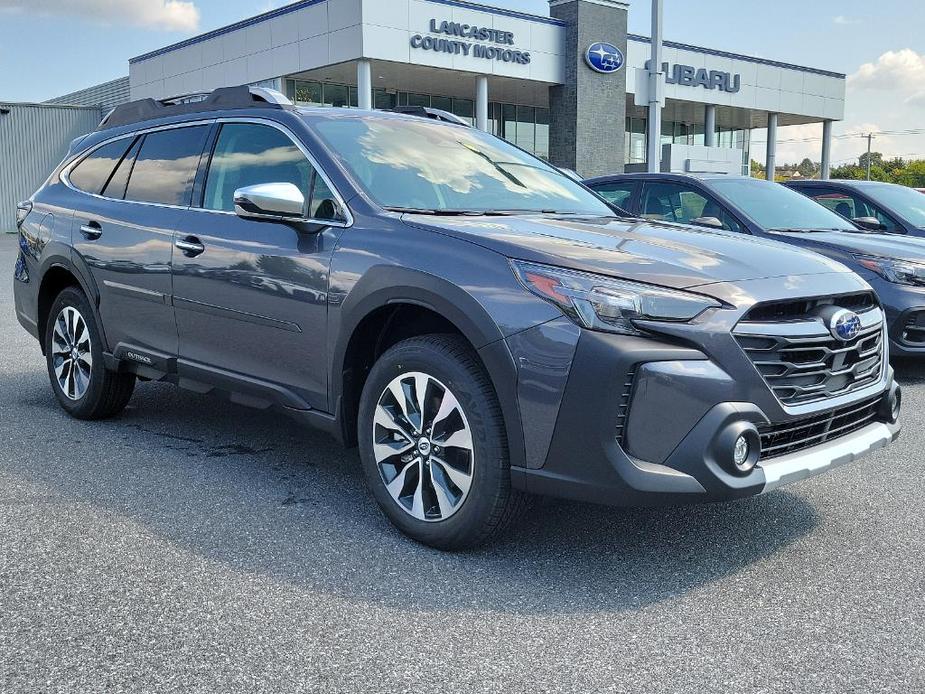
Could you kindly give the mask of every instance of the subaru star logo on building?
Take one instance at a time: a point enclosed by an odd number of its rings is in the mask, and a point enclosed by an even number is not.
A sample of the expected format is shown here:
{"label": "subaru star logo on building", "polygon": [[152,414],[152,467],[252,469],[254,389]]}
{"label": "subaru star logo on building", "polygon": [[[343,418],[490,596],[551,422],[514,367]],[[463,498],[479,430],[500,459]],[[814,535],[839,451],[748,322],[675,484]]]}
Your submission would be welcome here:
{"label": "subaru star logo on building", "polygon": [[842,309],[831,316],[829,328],[834,337],[845,342],[849,341],[858,335],[861,327],[861,321],[859,316],[851,310]]}
{"label": "subaru star logo on building", "polygon": [[596,42],[589,47],[586,53],[585,58],[588,65],[594,70],[600,73],[608,74],[618,70],[624,65],[624,56],[621,50],[613,44],[604,42]]}

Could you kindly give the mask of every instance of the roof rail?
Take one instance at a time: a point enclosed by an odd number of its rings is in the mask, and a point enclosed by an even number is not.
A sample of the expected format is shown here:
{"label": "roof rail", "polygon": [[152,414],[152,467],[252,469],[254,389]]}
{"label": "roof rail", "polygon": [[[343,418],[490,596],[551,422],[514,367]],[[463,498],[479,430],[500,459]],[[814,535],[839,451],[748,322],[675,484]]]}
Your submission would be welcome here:
{"label": "roof rail", "polygon": [[292,106],[292,102],[284,95],[276,90],[259,87],[244,86],[239,86],[218,88],[211,92],[185,94],[158,100],[149,98],[132,101],[118,106],[107,113],[96,129],[101,130],[168,116],[225,109],[270,107],[281,108]]}
{"label": "roof rail", "polygon": [[471,127],[471,124],[465,120],[445,110],[428,107],[407,105],[409,106],[398,106],[384,110],[391,112],[417,116],[464,126]]}

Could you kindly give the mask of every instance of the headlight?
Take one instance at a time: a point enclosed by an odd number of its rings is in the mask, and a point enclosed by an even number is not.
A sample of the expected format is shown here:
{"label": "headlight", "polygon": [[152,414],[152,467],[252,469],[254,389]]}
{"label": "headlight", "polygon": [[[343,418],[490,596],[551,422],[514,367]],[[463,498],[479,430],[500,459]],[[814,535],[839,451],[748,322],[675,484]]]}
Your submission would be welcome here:
{"label": "headlight", "polygon": [[555,305],[580,326],[594,330],[636,335],[642,334],[632,321],[645,320],[682,322],[691,320],[710,308],[718,308],[722,306],[714,300],[704,296],[555,267],[519,261],[510,261],[518,278],[529,291]]}
{"label": "headlight", "polygon": [[890,282],[907,285],[925,286],[925,264],[918,263],[900,259],[894,259],[870,256],[855,256],[859,263],[864,267],[876,273]]}

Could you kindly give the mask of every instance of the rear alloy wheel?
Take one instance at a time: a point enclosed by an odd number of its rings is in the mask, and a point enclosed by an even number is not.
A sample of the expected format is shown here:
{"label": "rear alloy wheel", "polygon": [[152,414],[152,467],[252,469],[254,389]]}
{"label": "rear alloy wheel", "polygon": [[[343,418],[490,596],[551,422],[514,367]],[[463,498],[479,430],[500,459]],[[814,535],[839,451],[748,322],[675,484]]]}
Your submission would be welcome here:
{"label": "rear alloy wheel", "polygon": [[76,308],[65,305],[60,311],[54,322],[52,342],[52,359],[54,371],[60,389],[67,398],[74,401],[80,400],[86,392],[90,382],[93,362],[89,329],[84,318]]}
{"label": "rear alloy wheel", "polygon": [[524,506],[524,494],[511,488],[509,457],[502,413],[492,384],[474,350],[461,338],[454,335],[430,335],[407,339],[389,348],[374,364],[365,383],[359,408],[358,431],[361,458],[368,483],[381,509],[398,529],[415,540],[442,549],[462,549],[484,543],[500,533],[515,519]]}
{"label": "rear alloy wheel", "polygon": [[80,419],[102,419],[120,412],[131,398],[136,377],[129,373],[116,373],[105,368],[102,344],[93,310],[85,295],[76,287],[66,287],[56,298],[51,308],[45,331],[44,344],[50,382],[59,404],[71,415]]}

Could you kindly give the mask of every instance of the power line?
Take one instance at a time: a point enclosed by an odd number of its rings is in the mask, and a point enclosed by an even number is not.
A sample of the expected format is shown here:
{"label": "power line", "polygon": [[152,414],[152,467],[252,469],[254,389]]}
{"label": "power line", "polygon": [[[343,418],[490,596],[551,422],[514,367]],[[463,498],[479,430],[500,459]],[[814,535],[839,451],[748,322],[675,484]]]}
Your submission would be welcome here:
{"label": "power line", "polygon": [[[871,131],[869,134],[875,136],[925,135],[925,129],[916,129]],[[808,137],[804,138],[796,138],[777,140],[777,144],[790,143],[800,143],[821,142],[822,137]],[[834,135],[831,139],[843,139],[866,138],[868,133],[852,133],[850,134]],[[750,144],[766,144],[767,141],[755,140],[751,140]]]}

